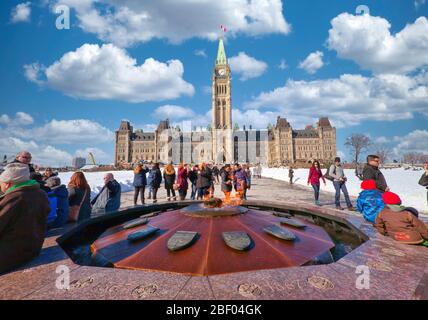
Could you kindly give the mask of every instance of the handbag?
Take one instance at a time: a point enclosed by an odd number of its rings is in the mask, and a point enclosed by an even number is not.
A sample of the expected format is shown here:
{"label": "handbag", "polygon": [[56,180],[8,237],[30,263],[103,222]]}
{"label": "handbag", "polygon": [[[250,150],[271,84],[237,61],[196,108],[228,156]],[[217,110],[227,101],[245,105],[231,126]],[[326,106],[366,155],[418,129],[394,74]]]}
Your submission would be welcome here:
{"label": "handbag", "polygon": [[86,189],[81,202],[79,205],[74,205],[69,207],[69,217],[68,221],[71,222],[77,222],[79,217],[80,209],[86,197],[88,190],[89,189]]}

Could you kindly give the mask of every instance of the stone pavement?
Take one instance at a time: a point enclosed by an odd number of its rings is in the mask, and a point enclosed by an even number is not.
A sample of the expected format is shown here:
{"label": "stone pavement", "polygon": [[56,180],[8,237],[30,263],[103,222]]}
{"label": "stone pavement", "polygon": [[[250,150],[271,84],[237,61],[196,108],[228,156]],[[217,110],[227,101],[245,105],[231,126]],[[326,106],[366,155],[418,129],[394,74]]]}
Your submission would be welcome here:
{"label": "stone pavement", "polygon": [[[313,205],[312,191],[301,186],[291,186],[284,182],[267,179],[255,180],[250,191],[247,206],[258,206],[268,208],[270,204],[285,210],[299,210],[330,217],[333,221],[344,222],[364,233],[368,240],[359,247],[338,261],[328,265],[286,268],[235,273],[211,276],[194,276],[142,270],[130,270],[82,266],[75,264],[57,244],[56,238],[74,226],[48,234],[41,255],[30,263],[12,272],[0,276],[0,299],[163,299],[198,300],[219,299],[223,300],[244,299],[310,299],[428,299],[428,248],[398,244],[391,239],[378,235],[371,225],[363,220],[359,214],[334,210],[334,194],[321,192],[321,208]],[[357,267],[362,265],[370,267],[370,290],[360,290],[356,287]],[[70,288],[58,289],[59,277],[67,267],[70,272]],[[122,202],[123,206],[132,205],[132,193],[124,193]],[[165,202],[165,191],[162,187],[158,196]],[[218,189],[215,196],[221,196]]]}

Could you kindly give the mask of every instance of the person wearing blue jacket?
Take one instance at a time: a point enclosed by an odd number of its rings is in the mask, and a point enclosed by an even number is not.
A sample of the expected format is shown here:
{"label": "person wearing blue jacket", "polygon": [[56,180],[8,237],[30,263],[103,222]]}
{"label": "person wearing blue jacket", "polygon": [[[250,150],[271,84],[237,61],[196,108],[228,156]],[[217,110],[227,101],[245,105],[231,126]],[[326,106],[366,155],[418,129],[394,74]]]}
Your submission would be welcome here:
{"label": "person wearing blue jacket", "polygon": [[162,182],[162,174],[160,169],[159,168],[159,163],[154,163],[154,164],[150,170],[148,175],[149,187],[152,191],[153,195],[153,203],[157,203],[157,192]]}
{"label": "person wearing blue jacket", "polygon": [[62,227],[67,223],[69,216],[69,202],[68,198],[69,194],[66,186],[62,184],[60,178],[57,176],[52,176],[46,180],[46,186],[51,188],[52,192],[56,198],[56,210],[57,216],[52,222],[48,223],[48,229],[58,228]]}
{"label": "person wearing blue jacket", "polygon": [[372,223],[375,223],[377,216],[383,209],[385,205],[382,198],[382,193],[377,188],[375,180],[367,180],[362,182],[361,187],[363,190],[359,195],[357,202],[357,210],[363,214],[365,220]]}
{"label": "person wearing blue jacket", "polygon": [[147,167],[142,167],[144,166],[140,163],[135,167],[134,172],[134,178],[133,185],[135,189],[134,194],[134,206],[138,205],[137,204],[138,196],[140,193],[141,202],[143,206],[145,203],[145,188],[147,184],[147,182],[146,173],[149,171]]}

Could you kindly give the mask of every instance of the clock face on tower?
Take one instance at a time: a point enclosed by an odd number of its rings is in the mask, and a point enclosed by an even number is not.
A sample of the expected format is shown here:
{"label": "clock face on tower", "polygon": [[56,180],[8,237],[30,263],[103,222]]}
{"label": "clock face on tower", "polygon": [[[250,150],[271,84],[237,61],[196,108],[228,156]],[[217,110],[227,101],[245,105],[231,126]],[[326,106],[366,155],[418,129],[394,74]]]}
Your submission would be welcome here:
{"label": "clock face on tower", "polygon": [[225,76],[226,72],[226,70],[224,69],[219,69],[218,71],[218,75],[223,76]]}

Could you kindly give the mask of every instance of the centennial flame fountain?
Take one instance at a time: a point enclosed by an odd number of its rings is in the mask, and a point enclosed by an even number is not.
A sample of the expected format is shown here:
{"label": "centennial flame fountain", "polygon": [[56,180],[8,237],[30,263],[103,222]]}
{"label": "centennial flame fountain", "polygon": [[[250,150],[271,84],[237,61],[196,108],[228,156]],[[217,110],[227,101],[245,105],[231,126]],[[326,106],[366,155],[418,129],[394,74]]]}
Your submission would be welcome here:
{"label": "centennial flame fountain", "polygon": [[334,262],[330,250],[336,246],[324,228],[304,220],[298,219],[287,213],[273,215],[272,212],[243,207],[240,200],[231,200],[228,204],[216,198],[199,203],[195,203],[179,208],[161,213],[144,215],[138,218],[122,222],[105,229],[90,245],[91,256],[113,267],[125,269],[163,271],[202,276],[255,270],[280,268]]}

